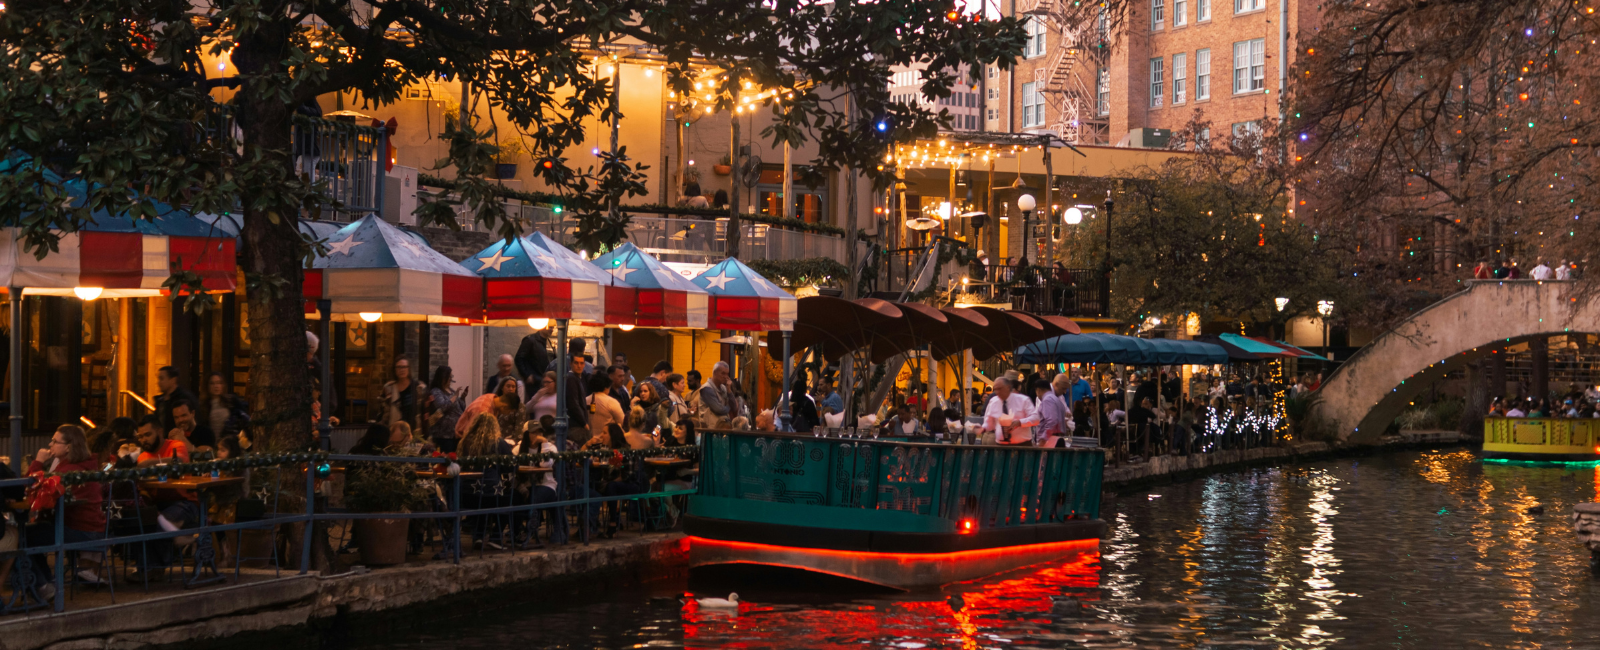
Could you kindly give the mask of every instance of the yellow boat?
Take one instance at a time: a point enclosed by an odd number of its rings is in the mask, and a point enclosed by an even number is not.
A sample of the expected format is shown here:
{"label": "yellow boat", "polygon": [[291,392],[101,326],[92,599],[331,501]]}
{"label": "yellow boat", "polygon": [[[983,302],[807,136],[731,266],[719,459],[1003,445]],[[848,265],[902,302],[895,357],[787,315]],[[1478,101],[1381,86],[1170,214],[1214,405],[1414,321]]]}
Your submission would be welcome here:
{"label": "yellow boat", "polygon": [[1600,419],[1554,418],[1521,418],[1489,417],[1484,419],[1484,439],[1482,451],[1485,459],[1529,461],[1600,461]]}

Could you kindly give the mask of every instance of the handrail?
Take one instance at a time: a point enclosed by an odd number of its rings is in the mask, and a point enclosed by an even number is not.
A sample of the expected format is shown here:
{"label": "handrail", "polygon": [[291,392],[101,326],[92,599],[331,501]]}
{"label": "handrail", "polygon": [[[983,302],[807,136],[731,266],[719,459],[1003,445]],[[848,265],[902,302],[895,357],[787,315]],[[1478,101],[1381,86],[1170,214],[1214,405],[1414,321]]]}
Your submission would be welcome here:
{"label": "handrail", "polygon": [[155,411],[156,407],[151,402],[147,401],[140,395],[128,389],[121,389],[120,394],[133,397],[137,401],[151,411]]}

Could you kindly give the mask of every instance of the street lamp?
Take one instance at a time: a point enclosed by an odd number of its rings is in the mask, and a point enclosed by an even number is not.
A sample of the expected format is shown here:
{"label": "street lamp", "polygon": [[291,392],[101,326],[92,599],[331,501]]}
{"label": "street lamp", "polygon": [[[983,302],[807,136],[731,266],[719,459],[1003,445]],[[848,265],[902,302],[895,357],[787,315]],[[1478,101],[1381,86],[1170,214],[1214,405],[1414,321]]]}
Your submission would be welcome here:
{"label": "street lamp", "polygon": [[1077,225],[1081,223],[1083,218],[1083,212],[1078,206],[1072,206],[1065,211],[1064,218],[1065,223],[1069,225]]}
{"label": "street lamp", "polygon": [[1290,301],[1290,299],[1286,297],[1279,297],[1275,298],[1275,302],[1276,308],[1278,312],[1283,312]]}
{"label": "street lamp", "polygon": [[1316,310],[1322,318],[1322,326],[1324,337],[1324,343],[1323,350],[1325,356],[1331,359],[1331,355],[1328,350],[1330,343],[1330,337],[1327,319],[1334,310],[1334,305],[1333,301],[1325,300],[1320,300],[1317,304]]}
{"label": "street lamp", "polygon": [[1028,237],[1031,232],[1030,220],[1032,212],[1037,205],[1035,197],[1030,194],[1021,194],[1017,200],[1017,207],[1022,211],[1023,219],[1023,241],[1024,245],[1019,260],[1019,265],[1027,265],[1027,245]]}

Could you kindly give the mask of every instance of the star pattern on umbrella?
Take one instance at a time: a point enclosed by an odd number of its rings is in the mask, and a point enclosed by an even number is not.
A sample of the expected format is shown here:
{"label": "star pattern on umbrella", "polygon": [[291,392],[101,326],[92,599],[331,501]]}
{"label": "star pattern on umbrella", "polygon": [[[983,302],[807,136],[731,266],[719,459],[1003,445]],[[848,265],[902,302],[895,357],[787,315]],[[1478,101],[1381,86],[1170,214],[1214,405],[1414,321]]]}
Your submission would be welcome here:
{"label": "star pattern on umbrella", "polygon": [[400,240],[399,245],[414,254],[420,257],[426,257],[427,253],[425,249],[413,239],[408,236]]}
{"label": "star pattern on umbrella", "polygon": [[708,276],[705,278],[708,283],[707,289],[715,289],[721,291],[726,289],[726,285],[735,279],[727,275],[725,270],[714,276]]}
{"label": "star pattern on umbrella", "polygon": [[618,280],[627,281],[627,276],[636,270],[628,267],[625,265],[619,265],[607,270],[611,275]]}
{"label": "star pattern on umbrella", "polygon": [[336,254],[342,254],[348,256],[352,254],[351,252],[354,247],[365,244],[365,241],[357,241],[356,236],[352,235],[341,242],[329,243],[329,255]]}
{"label": "star pattern on umbrella", "polygon": [[501,271],[502,264],[515,258],[511,256],[502,255],[503,249],[495,251],[492,256],[476,258],[483,264],[478,271],[486,270],[492,268],[497,272]]}

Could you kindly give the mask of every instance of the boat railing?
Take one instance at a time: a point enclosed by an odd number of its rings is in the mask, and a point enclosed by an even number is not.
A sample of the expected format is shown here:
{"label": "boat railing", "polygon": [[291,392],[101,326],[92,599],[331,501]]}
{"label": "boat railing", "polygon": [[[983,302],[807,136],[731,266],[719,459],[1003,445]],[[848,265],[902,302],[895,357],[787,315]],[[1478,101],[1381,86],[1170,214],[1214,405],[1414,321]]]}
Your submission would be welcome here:
{"label": "boat railing", "polygon": [[1600,453],[1600,419],[1589,418],[1517,417],[1484,417],[1484,450],[1491,450],[1498,445],[1506,447],[1503,451],[1527,451],[1557,453]]}
{"label": "boat railing", "polygon": [[[1105,454],[1098,448],[1047,448],[902,442],[888,439],[836,438],[765,432],[707,431],[703,441],[700,495],[712,498],[839,508],[839,522],[852,519],[845,510],[886,510],[925,516],[908,522],[923,532],[965,532],[1097,518]],[[828,522],[793,521],[789,524],[829,527]]]}

